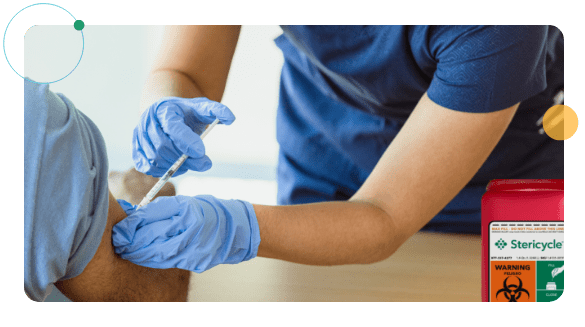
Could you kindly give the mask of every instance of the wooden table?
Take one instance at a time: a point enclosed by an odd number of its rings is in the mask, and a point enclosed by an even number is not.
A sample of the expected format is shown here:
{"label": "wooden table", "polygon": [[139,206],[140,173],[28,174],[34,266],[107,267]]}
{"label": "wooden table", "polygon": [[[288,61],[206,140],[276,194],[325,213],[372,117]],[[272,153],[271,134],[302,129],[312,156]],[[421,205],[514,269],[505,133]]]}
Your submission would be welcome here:
{"label": "wooden table", "polygon": [[481,248],[479,236],[426,233],[420,232],[415,235],[400,248],[392,257],[379,263],[368,265],[350,265],[330,267],[318,267],[289,263],[271,259],[259,258],[237,265],[221,265],[201,274],[192,273],[189,297],[189,301],[433,301],[481,301]]}

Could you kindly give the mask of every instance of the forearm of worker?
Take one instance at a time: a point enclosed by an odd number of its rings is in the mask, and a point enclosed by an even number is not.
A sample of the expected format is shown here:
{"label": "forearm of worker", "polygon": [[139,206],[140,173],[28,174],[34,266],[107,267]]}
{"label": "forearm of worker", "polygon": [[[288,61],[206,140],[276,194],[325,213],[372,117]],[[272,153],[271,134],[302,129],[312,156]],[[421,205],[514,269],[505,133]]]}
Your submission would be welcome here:
{"label": "forearm of worker", "polygon": [[314,265],[328,265],[376,262],[389,257],[411,236],[418,231],[452,200],[472,178],[490,154],[507,128],[519,104],[506,109],[489,113],[470,113],[451,110],[434,103],[425,94],[397,136],[385,152],[366,181],[353,197],[348,201],[289,206],[254,206],[259,225],[261,238],[258,256]]}
{"label": "forearm of worker", "polygon": [[228,74],[240,31],[240,26],[169,26],[165,29],[160,49],[152,66],[150,74],[143,90],[140,107],[142,111],[160,98],[169,96],[186,98],[205,97],[214,101],[221,101],[225,87]]}
{"label": "forearm of worker", "polygon": [[175,97],[188,98],[205,97],[205,95],[188,75],[180,71],[168,69],[159,69],[161,70],[152,71],[149,75],[143,90],[140,105],[141,110],[144,110],[163,97]]}
{"label": "forearm of worker", "polygon": [[156,269],[139,266],[120,258],[114,251],[111,239],[111,232],[114,225],[127,216],[110,192],[108,214],[106,227],[99,246],[94,256],[79,276],[56,283],[57,288],[73,301],[186,301],[188,291],[190,272],[177,269]]}
{"label": "forearm of worker", "polygon": [[302,205],[282,206],[270,206],[254,205],[261,235],[261,241],[258,251],[258,256],[312,265],[334,265],[356,263],[370,263],[386,259],[401,243],[401,238],[397,237],[397,227],[387,213],[375,205],[367,202],[353,201],[341,201]]}

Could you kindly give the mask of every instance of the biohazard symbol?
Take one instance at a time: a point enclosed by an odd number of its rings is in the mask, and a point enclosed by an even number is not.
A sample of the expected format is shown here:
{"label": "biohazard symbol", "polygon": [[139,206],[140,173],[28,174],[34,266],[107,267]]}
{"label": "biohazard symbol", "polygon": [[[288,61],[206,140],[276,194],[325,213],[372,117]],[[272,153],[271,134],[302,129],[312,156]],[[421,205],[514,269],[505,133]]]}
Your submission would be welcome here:
{"label": "biohazard symbol", "polygon": [[511,284],[512,285],[507,285],[507,280],[511,277],[507,277],[504,281],[503,286],[503,288],[499,290],[496,294],[496,298],[502,292],[503,292],[505,296],[509,301],[507,302],[517,302],[518,298],[519,300],[523,291],[527,294],[528,298],[530,297],[528,290],[524,289],[522,286],[522,281],[520,278],[516,277],[519,281],[519,285]]}

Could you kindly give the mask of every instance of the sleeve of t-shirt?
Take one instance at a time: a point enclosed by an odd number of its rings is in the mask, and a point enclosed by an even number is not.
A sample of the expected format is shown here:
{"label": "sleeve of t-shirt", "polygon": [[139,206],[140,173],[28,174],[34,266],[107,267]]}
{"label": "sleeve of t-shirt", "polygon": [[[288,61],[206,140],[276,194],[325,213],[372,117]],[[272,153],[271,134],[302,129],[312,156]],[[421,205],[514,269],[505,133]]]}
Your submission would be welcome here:
{"label": "sleeve of t-shirt", "polygon": [[546,87],[546,43],[548,26],[464,26],[448,27],[438,27],[430,40],[429,50],[437,62],[437,67],[427,93],[430,99],[442,106],[459,111],[483,113],[506,109],[543,91]]}
{"label": "sleeve of t-shirt", "polygon": [[26,294],[33,300],[43,301],[49,293],[53,283],[78,276],[94,256],[100,243],[107,222],[108,202],[107,172],[108,166],[105,143],[99,131],[93,122],[81,112],[64,96],[50,91],[48,86],[25,81],[24,116],[25,140],[24,165],[24,286]]}

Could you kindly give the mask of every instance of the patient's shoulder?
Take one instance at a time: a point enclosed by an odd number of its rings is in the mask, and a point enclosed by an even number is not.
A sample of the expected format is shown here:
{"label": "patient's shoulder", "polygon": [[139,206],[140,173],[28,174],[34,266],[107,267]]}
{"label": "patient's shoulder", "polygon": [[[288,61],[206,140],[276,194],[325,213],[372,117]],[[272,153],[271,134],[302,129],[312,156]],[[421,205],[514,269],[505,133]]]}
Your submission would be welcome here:
{"label": "patient's shoulder", "polygon": [[185,301],[187,296],[190,272],[177,269],[157,269],[142,267],[122,259],[115,254],[111,239],[111,232],[114,225],[127,216],[110,192],[107,224],[97,251],[93,258],[85,268],[82,274],[74,278],[59,282],[55,284],[67,297],[74,301]]}

